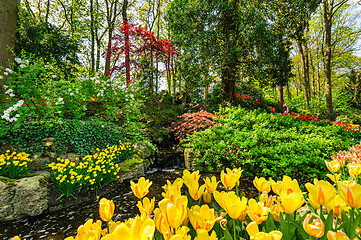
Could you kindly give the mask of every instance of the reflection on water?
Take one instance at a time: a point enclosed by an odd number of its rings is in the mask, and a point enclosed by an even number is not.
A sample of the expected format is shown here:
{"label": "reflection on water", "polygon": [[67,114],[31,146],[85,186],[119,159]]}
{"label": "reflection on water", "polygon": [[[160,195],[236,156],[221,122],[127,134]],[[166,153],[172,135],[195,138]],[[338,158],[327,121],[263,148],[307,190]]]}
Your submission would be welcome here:
{"label": "reflection on water", "polygon": [[[17,235],[28,240],[43,239],[59,240],[71,236],[75,236],[77,228],[91,218],[95,220],[101,220],[98,213],[99,199],[92,200],[78,205],[43,214],[35,217],[31,217],[9,222],[0,223],[0,239],[8,240]],[[103,196],[114,201],[116,207],[113,220],[118,221],[122,221],[128,218],[138,215],[138,208],[135,206],[138,200],[131,191],[129,181],[125,181],[120,188],[113,192]],[[162,199],[161,193],[163,192],[162,186],[165,186],[167,180],[173,181],[177,178],[182,176],[182,170],[162,170],[153,169],[145,174],[145,179],[150,179],[153,183],[147,197],[150,198],[156,197],[156,202]],[[252,188],[249,181],[240,188],[245,189]],[[201,179],[207,177],[213,174],[201,174]],[[218,173],[216,176],[218,179]]]}

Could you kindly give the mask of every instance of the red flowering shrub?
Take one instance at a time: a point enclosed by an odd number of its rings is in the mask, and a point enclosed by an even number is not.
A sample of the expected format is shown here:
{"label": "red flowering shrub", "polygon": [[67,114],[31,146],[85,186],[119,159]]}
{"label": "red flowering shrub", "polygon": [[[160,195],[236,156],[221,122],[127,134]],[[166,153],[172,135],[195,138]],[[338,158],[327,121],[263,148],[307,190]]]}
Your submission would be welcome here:
{"label": "red flowering shrub", "polygon": [[[193,113],[185,113],[177,118],[181,118],[185,118],[184,119],[178,122],[173,122],[169,128],[167,129],[172,132],[173,132],[177,139],[181,140],[185,138],[188,134],[193,134],[194,132],[201,131],[213,126],[216,123],[211,119],[214,117],[220,117],[213,114],[202,110],[202,111],[197,112]],[[226,116],[221,116],[224,117]]]}

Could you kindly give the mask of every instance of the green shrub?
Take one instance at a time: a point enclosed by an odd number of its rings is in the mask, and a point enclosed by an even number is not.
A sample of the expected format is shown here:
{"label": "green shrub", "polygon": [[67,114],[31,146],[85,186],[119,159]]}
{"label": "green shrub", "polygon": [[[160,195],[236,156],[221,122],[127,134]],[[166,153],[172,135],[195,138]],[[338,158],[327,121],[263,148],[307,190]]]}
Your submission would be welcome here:
{"label": "green shrub", "polygon": [[219,171],[227,167],[232,168],[241,166],[244,170],[244,175],[253,176],[257,175],[272,177],[279,180],[284,174],[302,181],[307,181],[313,178],[323,179],[327,173],[324,162],[330,158],[330,154],[336,153],[336,149],[346,149],[347,147],[360,140],[360,134],[356,132],[349,133],[344,131],[339,127],[324,121],[315,122],[317,121],[306,122],[298,121],[289,116],[283,116],[279,114],[270,114],[259,110],[249,111],[239,107],[222,109],[219,114],[224,114],[228,117],[217,119],[218,124],[204,131],[194,133],[185,140],[188,147],[192,147],[200,157],[199,162],[203,163],[211,171]]}
{"label": "green shrub", "polygon": [[[30,121],[22,123],[17,122],[16,124],[3,121],[4,126],[1,127],[8,130],[0,134],[0,145],[2,145],[15,148],[16,150],[31,153],[39,151],[47,150],[43,140],[50,137],[53,137],[57,153],[64,153],[68,151],[74,151],[81,157],[93,153],[96,148],[105,148],[107,144],[112,145],[117,144],[119,140],[126,140],[123,129],[113,124],[97,120],[80,121],[76,120],[65,120],[60,122],[52,121]],[[4,152],[6,149],[2,149]]]}

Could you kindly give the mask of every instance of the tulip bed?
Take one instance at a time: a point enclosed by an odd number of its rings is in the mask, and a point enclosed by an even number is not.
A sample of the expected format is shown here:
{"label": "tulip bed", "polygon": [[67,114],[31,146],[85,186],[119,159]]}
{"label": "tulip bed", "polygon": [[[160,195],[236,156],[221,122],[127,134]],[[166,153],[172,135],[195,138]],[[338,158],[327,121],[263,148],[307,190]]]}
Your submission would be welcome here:
{"label": "tulip bed", "polygon": [[[0,155],[0,176],[7,177],[13,179],[18,179],[29,174],[31,172],[33,159],[29,158],[29,154],[27,154],[24,152],[16,153],[18,152],[11,152],[11,154],[9,149],[5,153]],[[37,158],[36,154],[33,158]]]}
{"label": "tulip bed", "polygon": [[[301,191],[298,181],[284,175],[282,181],[255,177],[253,182],[259,193],[256,199],[247,199],[238,189],[242,172],[241,168],[227,169],[220,174],[220,178],[224,191],[220,190],[220,184],[215,177],[203,179],[205,184],[200,185],[200,176],[199,171],[191,172],[184,170],[182,178],[178,178],[173,182],[168,182],[164,187],[163,198],[155,209],[155,198],[149,200],[146,196],[153,182],[141,177],[137,183],[131,182],[131,188],[134,194],[139,200],[137,205],[141,214],[122,222],[111,221],[115,210],[114,202],[104,198],[100,200],[99,207],[100,220],[95,221],[91,219],[79,227],[77,235],[66,238],[66,240],[88,239],[99,240],[114,240],[118,239],[147,240],[153,239],[160,240],[201,240],[276,239],[326,239],[330,240],[341,239],[359,239],[361,235],[361,144],[349,147],[349,151],[343,151],[333,156],[331,161],[325,161],[326,166],[330,172],[328,176],[332,182],[314,179],[313,183],[305,183],[306,193]],[[102,229],[102,221],[106,222],[106,228]],[[18,236],[12,240],[20,240]]]}

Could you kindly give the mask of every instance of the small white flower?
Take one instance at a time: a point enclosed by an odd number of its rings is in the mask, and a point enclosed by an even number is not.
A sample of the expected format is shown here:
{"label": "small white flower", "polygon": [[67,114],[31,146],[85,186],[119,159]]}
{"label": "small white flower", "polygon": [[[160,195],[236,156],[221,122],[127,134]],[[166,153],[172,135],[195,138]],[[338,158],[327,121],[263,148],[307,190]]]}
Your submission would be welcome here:
{"label": "small white flower", "polygon": [[16,114],[15,117],[18,118],[20,117],[20,114]]}
{"label": "small white flower", "polygon": [[23,63],[21,62],[23,61],[19,58],[15,58],[14,60],[19,64]]}
{"label": "small white flower", "polygon": [[8,74],[8,72],[3,72],[5,73],[3,74],[7,76]]}
{"label": "small white flower", "polygon": [[48,65],[44,65],[45,68],[48,68],[50,66]]}
{"label": "small white flower", "polygon": [[13,72],[11,69],[7,68],[5,68],[5,72],[6,71],[10,74],[14,73]]}
{"label": "small white flower", "polygon": [[54,74],[53,76],[52,74],[52,78],[56,78],[58,76]]}
{"label": "small white flower", "polygon": [[5,93],[5,94],[9,94],[13,92],[13,90],[12,89],[8,89]]}
{"label": "small white flower", "polygon": [[23,64],[22,65],[21,63],[20,68],[25,68],[27,66]]}
{"label": "small white flower", "polygon": [[14,97],[16,95],[12,93],[9,94],[10,97]]}
{"label": "small white flower", "polygon": [[72,92],[71,91],[70,96],[73,96],[75,94]]}
{"label": "small white flower", "polygon": [[71,87],[70,89],[69,87],[68,91],[72,91]]}

